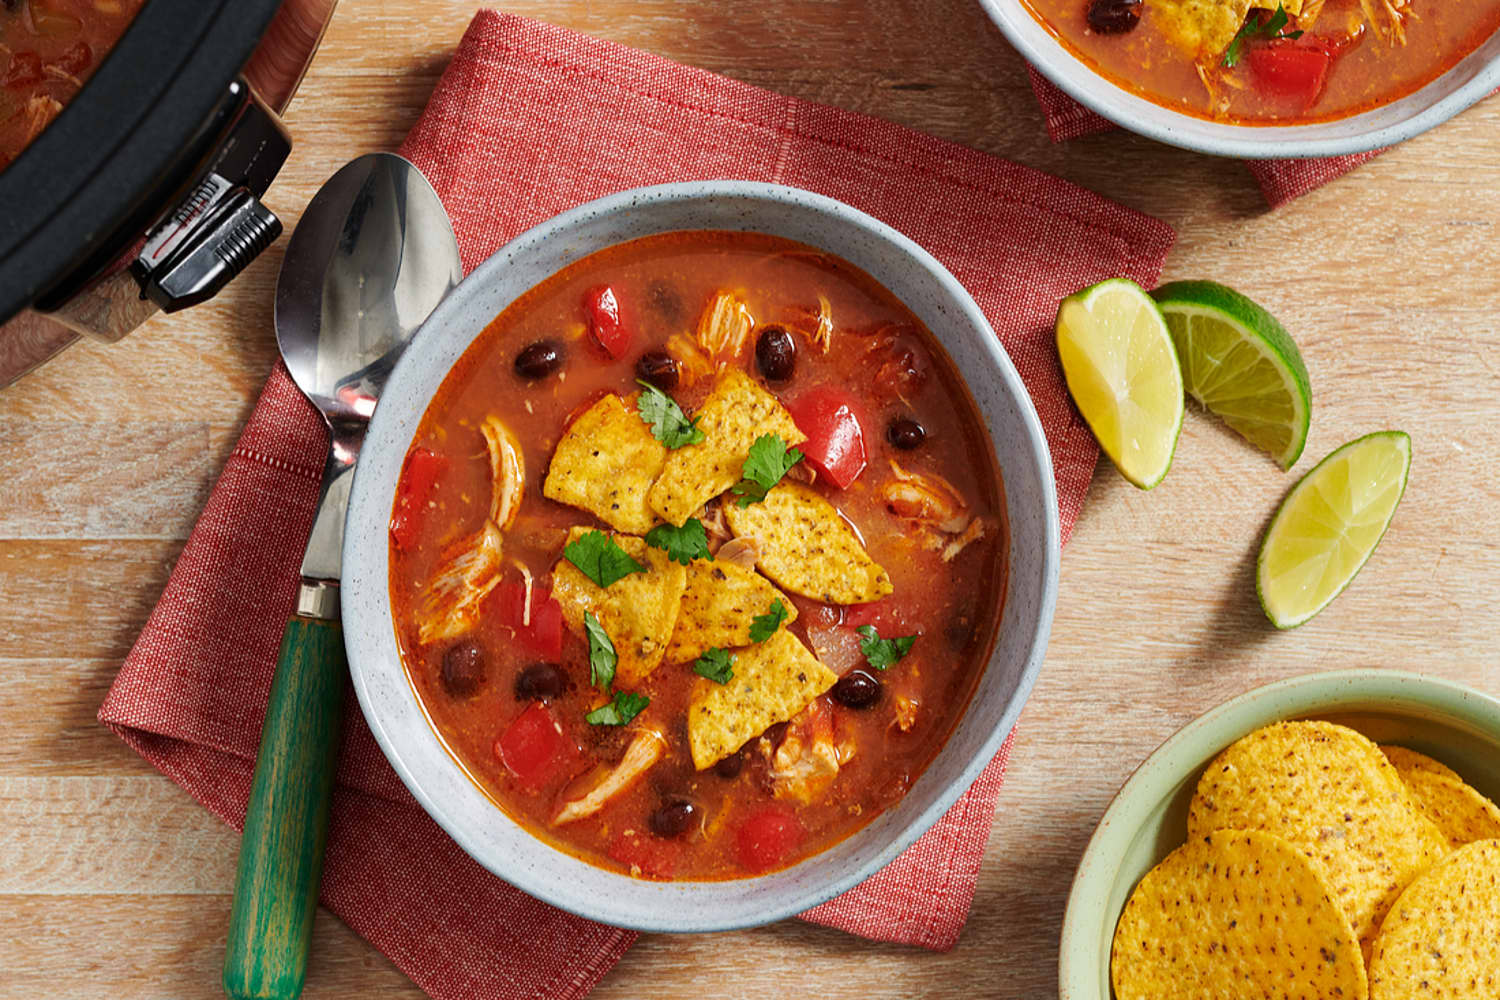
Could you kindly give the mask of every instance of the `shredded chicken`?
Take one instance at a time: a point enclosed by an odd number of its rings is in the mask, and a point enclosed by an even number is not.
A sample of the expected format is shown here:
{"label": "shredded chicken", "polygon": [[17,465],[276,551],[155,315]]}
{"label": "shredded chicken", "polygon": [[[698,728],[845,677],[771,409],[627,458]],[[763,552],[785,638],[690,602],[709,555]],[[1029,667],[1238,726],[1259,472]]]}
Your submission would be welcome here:
{"label": "shredded chicken", "polygon": [[755,320],[743,298],[734,292],[719,291],[700,318],[697,327],[697,344],[713,362],[721,365],[737,357],[743,350],[755,325]]}
{"label": "shredded chicken", "polygon": [[714,554],[715,559],[734,563],[745,569],[754,569],[760,557],[757,539],[753,536],[742,536],[725,542]]}
{"label": "shredded chicken", "polygon": [[773,791],[776,797],[793,799],[805,804],[821,797],[838,774],[841,766],[853,758],[855,747],[851,739],[836,742],[831,708],[826,700],[821,698],[814,701],[793,720],[771,760]]}
{"label": "shredded chicken", "polygon": [[562,825],[591,816],[600,811],[612,798],[628,789],[663,756],[666,744],[665,738],[655,730],[643,729],[638,731],[621,760],[603,779],[584,795],[565,802],[553,820],[554,825]]}
{"label": "shredded chicken", "polygon": [[513,524],[519,509],[525,484],[524,464],[519,443],[512,432],[497,418],[489,415],[480,428],[486,442],[491,466],[492,482],[490,521],[502,531],[508,530]]}
{"label": "shredded chicken", "polygon": [[1409,0],[1360,0],[1360,5],[1369,27],[1391,44],[1405,44],[1405,22],[1411,14]]}
{"label": "shredded chicken", "polygon": [[667,343],[667,351],[679,361],[681,383],[685,386],[690,386],[700,378],[710,375],[713,370],[713,365],[694,342],[680,333],[671,335]]}
{"label": "shredded chicken", "polygon": [[519,559],[514,559],[513,563],[522,575],[524,590],[522,606],[522,627],[529,627],[531,623],[531,616],[533,589],[534,583],[533,575],[527,565]]}
{"label": "shredded chicken", "polygon": [[895,460],[889,460],[895,479],[882,487],[882,495],[888,510],[894,515],[931,524],[948,533],[962,532],[968,525],[967,505],[955,488],[939,475],[907,472]]}
{"label": "shredded chicken", "polygon": [[62,110],[62,104],[50,96],[41,95],[29,99],[19,114],[25,126],[26,137],[22,145],[28,144],[42,132]]}
{"label": "shredded chicken", "polygon": [[798,307],[786,324],[787,327],[800,333],[812,344],[826,354],[831,350],[833,330],[832,311],[831,303],[825,295],[819,294],[817,311],[805,306]]}
{"label": "shredded chicken", "polygon": [[418,613],[420,642],[426,644],[458,637],[472,630],[477,624],[479,605],[501,579],[502,533],[488,519],[478,533],[452,547],[441,562],[440,567],[424,595]]}
{"label": "shredded chicken", "polygon": [[731,538],[731,533],[725,521],[722,504],[711,501],[697,512],[697,517],[703,525],[710,542],[724,542]]}
{"label": "shredded chicken", "polygon": [[524,489],[524,463],[520,447],[514,436],[504,424],[494,417],[487,417],[480,429],[486,441],[492,477],[490,511],[481,528],[474,534],[450,547],[443,557],[419,607],[419,641],[425,644],[455,638],[472,630],[477,623],[479,605],[501,579],[504,531],[514,523]]}
{"label": "shredded chicken", "polygon": [[919,706],[918,700],[904,693],[897,693],[893,699],[895,711],[895,718],[894,725],[902,732],[909,732],[915,724],[917,710]]}
{"label": "shredded chicken", "polygon": [[965,548],[973,542],[982,538],[986,535],[988,528],[987,522],[981,518],[973,518],[963,531],[946,543],[941,552],[942,562],[950,562]]}

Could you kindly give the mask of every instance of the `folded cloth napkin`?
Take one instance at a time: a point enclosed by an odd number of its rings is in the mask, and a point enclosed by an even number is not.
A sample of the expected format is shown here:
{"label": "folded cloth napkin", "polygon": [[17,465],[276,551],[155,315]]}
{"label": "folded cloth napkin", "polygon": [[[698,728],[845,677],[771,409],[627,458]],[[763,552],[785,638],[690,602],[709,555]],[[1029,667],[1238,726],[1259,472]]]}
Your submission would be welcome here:
{"label": "folded cloth napkin", "polygon": [[[642,184],[709,178],[755,179],[802,187],[843,199],[909,234],[940,258],[974,294],[1015,362],[1041,415],[1054,462],[1065,534],[1080,510],[1098,452],[1067,398],[1049,333],[1058,297],[1114,274],[1152,286],[1174,236],[1166,225],[1054,178],[878,120],[777,95],[654,56],[514,16],[479,13],[403,149],[434,183],[453,219],[468,269],[526,228],[585,200]],[[277,366],[159,601],[99,713],[102,722],[226,822],[241,827],[279,636],[292,607],[303,540],[311,521],[326,440],[320,419]],[[636,935],[565,914],[520,892],[478,866],[415,804],[380,753],[350,695],[320,899],[436,998],[581,997],[619,959]],[[897,861],[856,889],[807,913],[807,918],[866,936],[942,949],[952,946],[967,916],[1005,767],[1008,745],[951,811]]]}
{"label": "folded cloth napkin", "polygon": [[[1375,150],[1356,154],[1316,159],[1250,160],[1244,162],[1258,183],[1268,206],[1275,208],[1341,176],[1385,150]],[[1034,93],[1044,115],[1049,136],[1056,142],[1114,129],[1118,126],[1075,101],[1033,68],[1029,68]]]}

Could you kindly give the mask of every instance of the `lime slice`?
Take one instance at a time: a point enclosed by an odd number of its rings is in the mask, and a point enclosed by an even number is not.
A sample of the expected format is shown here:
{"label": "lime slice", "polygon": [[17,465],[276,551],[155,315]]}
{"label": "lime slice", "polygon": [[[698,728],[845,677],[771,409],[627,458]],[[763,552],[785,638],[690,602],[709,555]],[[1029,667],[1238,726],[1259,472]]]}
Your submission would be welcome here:
{"label": "lime slice", "polygon": [[1126,279],[1110,279],[1063,298],[1057,313],[1056,332],[1060,359],[1070,394],[1104,451],[1129,482],[1143,489],[1151,489],[1163,479],[1171,464],[1184,416],[1184,397],[1181,373],[1173,343],[1156,302],[1139,286]]}
{"label": "lime slice", "polygon": [[1159,304],[1181,360],[1186,392],[1256,447],[1270,454],[1283,469],[1289,469],[1301,455],[1309,429],[1311,397],[1308,373],[1293,339],[1271,314],[1246,297],[1225,286],[1209,281],[1180,281],[1161,286],[1152,294]]}
{"label": "lime slice", "polygon": [[1292,628],[1310,619],[1342,592],[1370,557],[1386,531],[1406,486],[1411,452],[1409,435],[1400,431],[1383,431],[1361,437],[1333,451],[1297,483],[1278,509],[1262,541],[1257,567],[1257,593],[1267,617],[1280,629]]}

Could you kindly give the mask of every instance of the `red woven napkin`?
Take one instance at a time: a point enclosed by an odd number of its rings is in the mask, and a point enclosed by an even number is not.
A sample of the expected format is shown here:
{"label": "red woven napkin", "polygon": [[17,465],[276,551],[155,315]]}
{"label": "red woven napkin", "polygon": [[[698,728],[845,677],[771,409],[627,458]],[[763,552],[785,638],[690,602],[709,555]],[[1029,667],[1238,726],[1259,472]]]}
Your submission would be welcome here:
{"label": "red woven napkin", "polygon": [[[431,178],[455,222],[466,267],[472,267],[522,230],[580,202],[641,184],[704,178],[755,179],[807,188],[851,202],[915,238],[949,266],[985,309],[1034,397],[1052,448],[1065,536],[1080,509],[1098,452],[1088,430],[1073,417],[1049,338],[1057,298],[1105,276],[1124,275],[1151,287],[1174,236],[1168,226],[1059,180],[871,118],[784,97],[640,52],[513,16],[481,12],[468,31],[403,151]],[[301,550],[311,520],[326,441],[319,419],[277,366],[161,597],[100,712],[100,720],[229,824],[241,826],[277,644],[296,589]],[[415,805],[379,751],[350,696],[321,900],[436,998],[580,997],[623,955],[635,935],[570,916],[524,895],[473,862]],[[896,862],[852,891],[805,916],[858,934],[939,949],[951,947],[966,919],[1005,767],[1008,745],[953,810]]]}
{"label": "red woven napkin", "polygon": [[[1341,176],[1385,150],[1375,150],[1353,155],[1315,159],[1247,160],[1245,164],[1258,183],[1269,206],[1275,208]],[[1043,111],[1049,136],[1055,142],[1115,129],[1119,126],[1075,101],[1033,68],[1029,67],[1034,94]]]}

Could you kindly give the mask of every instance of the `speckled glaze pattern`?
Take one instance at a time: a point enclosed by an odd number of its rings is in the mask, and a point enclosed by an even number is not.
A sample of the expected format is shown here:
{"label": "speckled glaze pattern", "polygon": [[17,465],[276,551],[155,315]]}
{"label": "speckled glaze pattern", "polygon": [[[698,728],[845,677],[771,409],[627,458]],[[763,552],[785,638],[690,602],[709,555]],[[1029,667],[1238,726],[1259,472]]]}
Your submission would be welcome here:
{"label": "speckled glaze pattern", "polygon": [[1085,851],[1068,899],[1060,945],[1059,983],[1061,1000],[1111,1000],[1110,959],[1116,923],[1138,880],[1186,839],[1188,807],[1204,767],[1228,745],[1258,728],[1282,720],[1316,718],[1350,726],[1377,742],[1406,746],[1429,755],[1457,770],[1469,784],[1494,800],[1500,800],[1500,701],[1470,688],[1431,677],[1384,669],[1359,669],[1306,675],[1254,689],[1204,714],[1171,737],[1136,770],[1112,801]]}
{"label": "speckled glaze pattern", "polygon": [[[840,202],[802,190],[750,182],[708,181],[635,189],[582,205],[521,235],[478,267],[433,313],[394,371],[372,421],[357,469],[344,540],[343,616],[349,662],[360,705],[378,742],[413,795],[444,829],[482,865],[527,892],[572,912],[610,924],[652,931],[702,932],[763,924],[799,913],[852,887],[894,859],[951,806],[999,749],[1019,714],[1043,661],[1056,595],[1060,542],[1054,479],[1043,431],[1020,379],[978,307],[954,277],[924,250],[886,225]],[[401,464],[421,417],[447,372],[491,319],[527,290],[571,262],[607,246],[646,235],[688,228],[765,232],[823,248],[867,271],[900,298],[934,333],[967,379],[988,429],[1003,476],[1011,539],[1002,632],[968,710],[943,750],[899,804],[832,849],[781,872],[730,882],[650,882],[612,873],[560,853],[526,832],[497,808],[444,750],[410,685],[399,660],[388,592],[387,524]]]}
{"label": "speckled glaze pattern", "polygon": [[1413,137],[1450,118],[1500,87],[1500,33],[1493,36],[1449,71],[1412,94],[1383,106],[1335,121],[1284,126],[1233,125],[1194,117],[1155,103],[1122,88],[1091,69],[1030,14],[1020,0],[978,0],[982,7],[1023,57],[1043,75],[1079,103],[1127,129],[1168,144],[1213,155],[1250,159],[1329,157],[1383,148]]}

